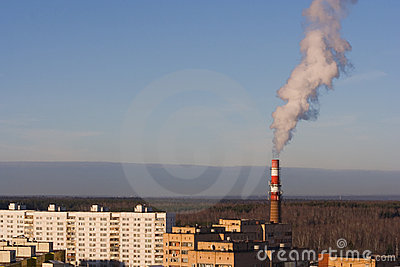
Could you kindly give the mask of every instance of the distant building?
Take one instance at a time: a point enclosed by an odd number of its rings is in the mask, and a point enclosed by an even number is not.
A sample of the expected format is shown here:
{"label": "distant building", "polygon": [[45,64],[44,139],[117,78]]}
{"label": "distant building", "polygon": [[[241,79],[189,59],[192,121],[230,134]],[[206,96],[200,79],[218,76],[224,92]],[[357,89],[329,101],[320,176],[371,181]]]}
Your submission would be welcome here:
{"label": "distant building", "polygon": [[328,254],[320,254],[319,257],[318,267],[377,267],[391,267],[400,266],[400,261],[394,255],[376,256],[372,256],[368,258],[364,258],[360,255],[356,257],[352,256],[344,257],[336,256],[332,256]]}
{"label": "distant building", "polygon": [[23,235],[40,241],[53,242],[55,250],[66,250],[67,261],[74,264],[84,263],[94,265],[110,265],[110,263],[121,263],[131,266],[141,266],[161,265],[163,261],[163,234],[170,231],[175,222],[175,215],[164,212],[154,212],[144,205],[137,205],[133,212],[111,212],[99,205],[92,205],[90,212],[80,211],[68,211],[51,203],[47,211],[25,210],[25,206],[11,203],[8,210],[0,210],[0,239],[11,241],[16,236]]}

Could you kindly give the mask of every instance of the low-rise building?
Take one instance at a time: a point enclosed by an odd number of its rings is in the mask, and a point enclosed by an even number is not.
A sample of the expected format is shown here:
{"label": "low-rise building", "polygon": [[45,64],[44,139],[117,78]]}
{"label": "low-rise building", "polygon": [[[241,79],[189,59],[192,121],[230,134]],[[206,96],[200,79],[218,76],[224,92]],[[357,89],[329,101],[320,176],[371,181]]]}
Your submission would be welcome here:
{"label": "low-rise building", "polygon": [[287,248],[291,248],[292,246],[292,229],[291,225],[287,224],[279,223],[280,224],[274,223],[264,223],[266,224],[262,224],[263,232],[263,241],[266,241],[268,247],[273,248],[281,247]]}
{"label": "low-rise building", "polygon": [[51,242],[38,242],[29,239],[25,237],[17,237],[19,238],[14,238],[10,241],[0,241],[0,266],[12,266],[16,267],[31,266],[42,266],[43,263],[47,261],[54,260],[66,266],[65,261],[65,250],[53,250]]}
{"label": "low-rise building", "polygon": [[197,248],[197,244],[199,241],[214,240],[221,240],[220,236],[218,232],[212,232],[209,228],[193,227],[172,227],[172,233],[166,233],[163,235],[164,245],[164,266],[188,266],[188,252]]}
{"label": "low-rise building", "polygon": [[290,226],[285,224],[272,224],[257,220],[225,219],[220,219],[218,224],[215,224],[210,227],[172,227],[172,233],[164,233],[164,266],[174,267],[181,266],[185,267],[198,266],[248,266],[246,265],[241,265],[241,262],[251,262],[255,266],[264,266],[266,263],[256,259],[257,251],[266,247],[275,247],[281,249],[292,245]]}
{"label": "low-rise building", "polygon": [[255,233],[256,235],[256,240],[263,240],[263,229],[262,224],[263,226],[264,222],[259,220],[239,219],[219,219],[219,223],[212,226],[213,228],[217,227],[221,227],[224,228],[225,232],[232,232],[251,233]]}
{"label": "low-rise building", "polygon": [[223,228],[226,233],[232,232],[235,233],[245,233],[248,235],[253,232],[253,236],[248,240],[261,240],[267,242],[268,247],[285,247],[287,248],[292,247],[292,230],[291,225],[287,224],[279,223],[267,223],[263,221],[259,220],[241,219],[219,219],[219,224],[213,224],[212,228]]}
{"label": "low-rise building", "polygon": [[199,242],[196,250],[189,251],[189,266],[197,266],[231,267],[249,266],[260,267],[268,267],[268,261],[261,261],[257,256],[260,247],[266,244],[263,242],[235,241],[224,241],[201,241]]}

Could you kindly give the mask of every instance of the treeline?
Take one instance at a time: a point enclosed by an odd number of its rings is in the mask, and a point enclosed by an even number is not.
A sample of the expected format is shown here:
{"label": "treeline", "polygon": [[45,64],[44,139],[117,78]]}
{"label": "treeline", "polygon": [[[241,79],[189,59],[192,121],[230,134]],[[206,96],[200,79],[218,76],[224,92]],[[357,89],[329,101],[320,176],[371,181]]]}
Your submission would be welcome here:
{"label": "treeline", "polygon": [[[400,239],[400,201],[344,201],[322,200],[313,201],[287,200],[282,203],[282,222],[291,224],[293,229],[293,246],[314,249],[318,251],[329,248],[336,249],[336,241],[340,238],[347,239],[348,249],[357,249],[361,251],[368,249],[378,254],[398,254]],[[151,199],[150,204],[157,210],[166,210],[176,212],[176,225],[211,225],[217,222],[219,218],[235,218],[269,220],[269,206],[267,200],[223,200],[215,204],[213,200],[197,199]],[[113,211],[132,211],[134,206],[139,203],[146,203],[140,198],[59,197],[0,197],[0,209],[7,209],[9,202],[25,203],[28,209],[41,210],[46,210],[49,203],[56,203],[64,207],[68,210],[89,210],[91,204],[99,204],[109,208]]]}
{"label": "treeline", "polygon": [[[370,250],[374,253],[390,255],[399,254],[400,238],[400,202],[378,201],[293,201],[282,202],[282,222],[291,224],[293,228],[293,245],[297,247],[310,248],[319,251],[330,248],[337,249],[336,243],[338,239],[343,238],[347,240],[347,249]],[[268,220],[269,216],[269,207],[267,201],[223,201],[215,206],[193,214],[178,214],[177,223],[182,225],[198,223],[208,226],[219,218],[240,218]]]}

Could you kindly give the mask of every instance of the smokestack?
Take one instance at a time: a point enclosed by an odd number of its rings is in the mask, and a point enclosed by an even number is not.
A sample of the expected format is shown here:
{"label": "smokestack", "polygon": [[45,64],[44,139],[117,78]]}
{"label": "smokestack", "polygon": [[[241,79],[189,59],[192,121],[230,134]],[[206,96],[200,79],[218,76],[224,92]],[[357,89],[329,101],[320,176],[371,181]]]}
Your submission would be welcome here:
{"label": "smokestack", "polygon": [[282,193],[280,189],[281,187],[279,173],[280,168],[279,167],[279,159],[272,159],[271,166],[271,171],[270,192],[270,222],[273,223],[281,223],[281,193]]}

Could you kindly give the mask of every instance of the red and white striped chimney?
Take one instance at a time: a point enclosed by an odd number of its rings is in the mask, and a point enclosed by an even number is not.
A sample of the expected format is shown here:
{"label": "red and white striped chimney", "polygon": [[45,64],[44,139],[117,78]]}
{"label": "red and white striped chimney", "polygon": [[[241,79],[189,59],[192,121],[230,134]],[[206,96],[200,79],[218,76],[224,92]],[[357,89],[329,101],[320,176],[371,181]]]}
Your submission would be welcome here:
{"label": "red and white striped chimney", "polygon": [[281,223],[281,193],[282,193],[280,189],[281,187],[279,173],[280,170],[279,165],[279,159],[272,159],[271,166],[271,171],[270,192],[270,222],[273,223]]}

